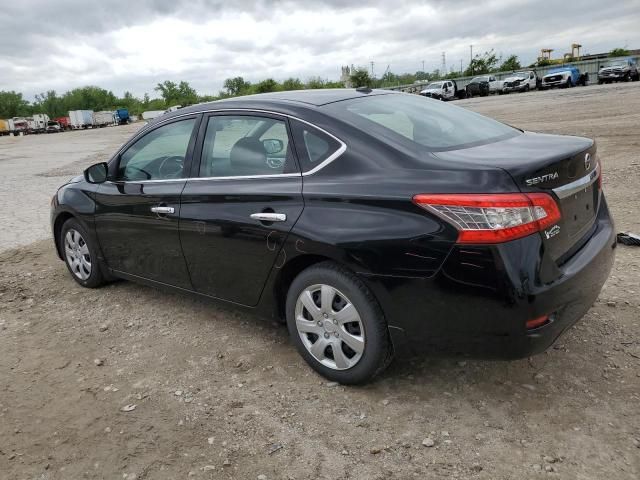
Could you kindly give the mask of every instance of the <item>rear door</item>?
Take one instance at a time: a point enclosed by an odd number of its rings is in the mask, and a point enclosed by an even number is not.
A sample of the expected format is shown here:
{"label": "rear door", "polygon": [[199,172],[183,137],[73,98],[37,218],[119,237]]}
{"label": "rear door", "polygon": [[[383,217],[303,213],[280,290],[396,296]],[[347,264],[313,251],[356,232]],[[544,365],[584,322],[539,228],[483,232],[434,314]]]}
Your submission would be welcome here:
{"label": "rear door", "polygon": [[211,115],[203,119],[198,142],[199,163],[195,164],[182,195],[180,234],[184,254],[195,290],[214,297],[249,306],[257,304],[268,276],[287,236],[303,209],[302,180],[295,156],[287,119],[281,116],[258,113],[239,112]]}
{"label": "rear door", "polygon": [[107,265],[117,271],[183,288],[190,289],[191,285],[180,243],[179,233],[180,195],[185,185],[196,136],[198,117],[192,116],[175,120],[157,127],[138,138],[121,153],[115,163],[110,166],[110,180],[100,185],[95,198],[96,205],[95,220],[97,234]]}

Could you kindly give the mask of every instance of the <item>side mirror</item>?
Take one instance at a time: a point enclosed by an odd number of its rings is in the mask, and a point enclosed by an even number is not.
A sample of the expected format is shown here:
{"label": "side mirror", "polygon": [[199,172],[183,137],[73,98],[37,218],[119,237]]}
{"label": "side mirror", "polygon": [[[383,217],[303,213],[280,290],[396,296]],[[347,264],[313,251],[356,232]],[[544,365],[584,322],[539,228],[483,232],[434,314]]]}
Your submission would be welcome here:
{"label": "side mirror", "polygon": [[102,162],[92,165],[84,170],[84,176],[85,180],[89,183],[94,184],[104,183],[107,179],[108,170],[108,166],[106,162]]}
{"label": "side mirror", "polygon": [[277,139],[265,139],[262,143],[267,154],[274,154],[282,152],[284,149],[284,141]]}

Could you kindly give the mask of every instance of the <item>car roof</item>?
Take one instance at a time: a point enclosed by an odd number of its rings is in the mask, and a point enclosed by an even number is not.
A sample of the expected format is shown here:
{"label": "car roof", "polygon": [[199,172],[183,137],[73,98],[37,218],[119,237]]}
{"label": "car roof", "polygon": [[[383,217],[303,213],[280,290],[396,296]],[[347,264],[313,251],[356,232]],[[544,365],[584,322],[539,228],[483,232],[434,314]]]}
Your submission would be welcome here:
{"label": "car roof", "polygon": [[199,113],[213,110],[230,109],[253,109],[258,110],[271,109],[285,113],[295,110],[308,109],[316,109],[328,104],[363,97],[394,94],[403,95],[402,93],[390,90],[359,88],[343,88],[341,89],[315,89],[265,93],[234,97],[194,105],[176,110],[159,116],[150,121],[150,125],[162,122],[174,117],[192,113]]}

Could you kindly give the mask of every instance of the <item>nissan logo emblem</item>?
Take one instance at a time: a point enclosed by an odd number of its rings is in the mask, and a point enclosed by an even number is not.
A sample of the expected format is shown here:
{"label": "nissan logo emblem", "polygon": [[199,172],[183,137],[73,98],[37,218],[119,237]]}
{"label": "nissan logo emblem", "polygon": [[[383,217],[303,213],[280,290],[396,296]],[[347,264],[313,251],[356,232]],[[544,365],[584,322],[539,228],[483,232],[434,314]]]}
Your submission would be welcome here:
{"label": "nissan logo emblem", "polygon": [[584,162],[585,170],[589,170],[591,165],[591,157],[590,153],[588,153],[585,155]]}

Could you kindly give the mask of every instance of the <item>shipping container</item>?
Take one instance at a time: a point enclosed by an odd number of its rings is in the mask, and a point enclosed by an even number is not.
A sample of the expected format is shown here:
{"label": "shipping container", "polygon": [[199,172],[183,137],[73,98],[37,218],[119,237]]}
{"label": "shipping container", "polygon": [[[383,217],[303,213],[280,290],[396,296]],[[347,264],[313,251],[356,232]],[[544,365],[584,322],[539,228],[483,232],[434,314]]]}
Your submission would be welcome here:
{"label": "shipping container", "polygon": [[75,110],[73,111],[69,111],[69,116],[72,128],[75,129],[85,129],[93,126],[93,110]]}

